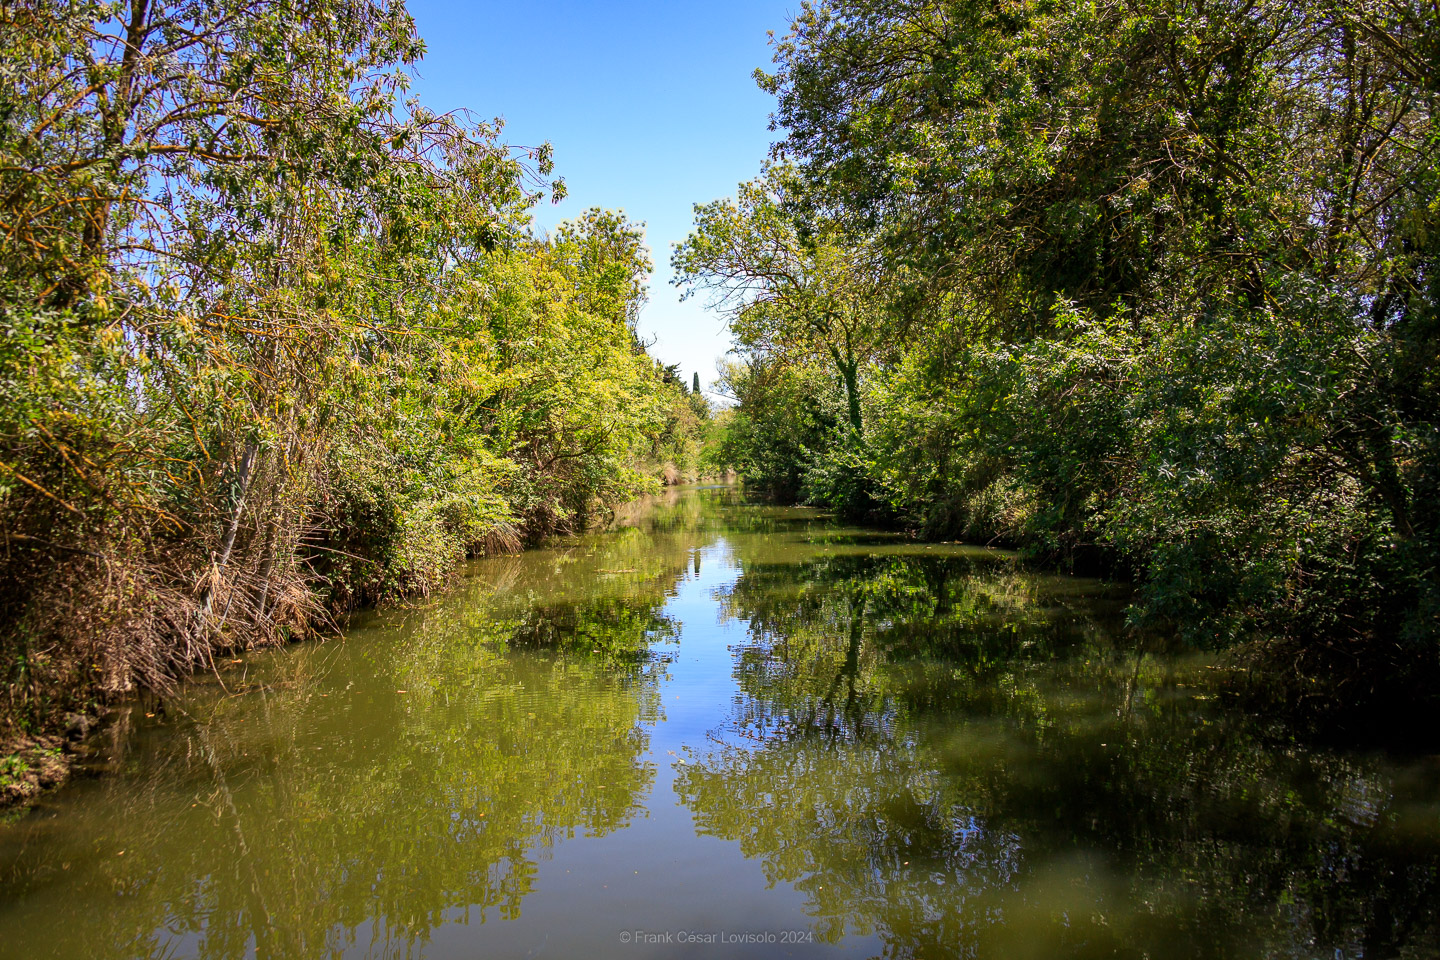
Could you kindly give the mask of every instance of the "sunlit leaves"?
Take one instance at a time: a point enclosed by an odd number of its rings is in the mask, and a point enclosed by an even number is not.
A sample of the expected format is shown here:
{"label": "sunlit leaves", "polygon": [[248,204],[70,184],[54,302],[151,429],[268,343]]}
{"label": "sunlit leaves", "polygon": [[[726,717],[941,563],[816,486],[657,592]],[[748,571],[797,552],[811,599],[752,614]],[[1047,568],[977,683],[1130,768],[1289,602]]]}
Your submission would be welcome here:
{"label": "sunlit leaves", "polygon": [[[829,0],[802,5],[760,85],[777,96],[775,150],[809,210],[823,210],[855,246],[875,244],[897,291],[880,326],[899,349],[864,368],[866,436],[791,447],[789,472],[812,478],[789,489],[841,508],[876,500],[925,533],[1006,539],[1055,561],[1097,565],[1143,582],[1134,621],[1178,630],[1199,642],[1232,643],[1256,639],[1340,637],[1348,644],[1403,642],[1408,664],[1436,666],[1439,518],[1436,271],[1434,78],[1418,65],[1434,45],[1431,6],[1306,0],[1235,4],[1060,3],[990,5],[931,0]],[[758,407],[783,393],[754,391],[734,423],[764,423],[779,415]],[[755,464],[778,435],[735,432]]]}

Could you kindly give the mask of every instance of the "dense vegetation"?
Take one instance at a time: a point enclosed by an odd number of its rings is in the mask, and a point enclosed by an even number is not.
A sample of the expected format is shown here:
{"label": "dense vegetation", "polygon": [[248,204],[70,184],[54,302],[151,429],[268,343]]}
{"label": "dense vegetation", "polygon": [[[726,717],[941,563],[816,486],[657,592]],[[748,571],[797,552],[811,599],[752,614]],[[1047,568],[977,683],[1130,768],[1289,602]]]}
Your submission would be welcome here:
{"label": "dense vegetation", "polygon": [[996,4],[946,0],[821,0],[805,3],[758,82],[778,97],[773,161],[734,198],[696,207],[696,230],[673,254],[680,282],[711,291],[730,315],[738,349],[727,382],[739,404],[724,438],[729,457],[750,481],[780,494],[910,526],[930,536],[1000,539],[1061,564],[1120,573],[1138,584],[1131,623],[1201,643],[1261,652],[1272,673],[1354,703],[1425,685],[1436,669],[1440,614],[1440,143],[1440,14],[1432,0],[1065,0]]}
{"label": "dense vegetation", "polygon": [[129,0],[122,2],[0,1],[0,682],[0,739],[42,726],[82,698],[141,686],[164,691],[185,670],[211,665],[218,650],[303,635],[338,610],[433,588],[459,559],[580,526],[591,516],[694,467],[709,410],[674,371],[648,356],[634,329],[650,268],[641,226],[596,209],[546,235],[533,227],[530,210],[546,196],[562,197],[548,147],[517,149],[502,143],[500,124],[433,112],[406,93],[409,74],[424,48],[399,0]]}

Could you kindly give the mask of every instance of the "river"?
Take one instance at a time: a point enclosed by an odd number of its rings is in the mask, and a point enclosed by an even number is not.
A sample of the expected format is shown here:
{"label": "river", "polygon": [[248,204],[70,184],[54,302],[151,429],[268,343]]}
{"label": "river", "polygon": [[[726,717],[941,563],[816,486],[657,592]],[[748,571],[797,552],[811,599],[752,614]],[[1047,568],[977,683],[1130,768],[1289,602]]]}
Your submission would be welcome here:
{"label": "river", "polygon": [[839,956],[1033,958],[1431,957],[1440,955],[1440,761],[1309,745],[1281,722],[1251,718],[1218,695],[1215,665],[1203,654],[1141,654],[1123,640],[1124,593],[1097,581],[1022,571],[1004,552],[842,527],[811,511],[746,503],[734,488],[698,487],[667,493],[603,533],[469,565],[452,591],[421,604],[363,614],[337,639],[247,655],[163,705],[130,704],[94,745],[92,770],[0,826],[0,957],[39,958]]}

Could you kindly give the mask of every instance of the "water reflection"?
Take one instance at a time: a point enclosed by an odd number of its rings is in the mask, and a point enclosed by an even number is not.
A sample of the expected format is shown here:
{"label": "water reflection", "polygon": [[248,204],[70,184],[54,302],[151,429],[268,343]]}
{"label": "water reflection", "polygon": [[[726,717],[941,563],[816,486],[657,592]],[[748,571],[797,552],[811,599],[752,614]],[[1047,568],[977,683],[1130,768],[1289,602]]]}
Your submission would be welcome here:
{"label": "water reflection", "polygon": [[1440,776],[1434,764],[1406,764],[1403,775],[1384,761],[1304,748],[1281,729],[1226,714],[1210,695],[1207,665],[1183,656],[1144,656],[1117,641],[1116,602],[1084,598],[1082,583],[1018,574],[971,550],[921,556],[872,543],[869,555],[813,555],[784,564],[753,558],[723,600],[726,614],[749,624],[733,663],[741,694],[730,714],[680,770],[676,787],[703,832],[732,841],[764,863],[768,878],[804,889],[818,930],[829,940],[875,932],[893,957],[1375,957],[1436,955],[1439,852],[1434,819]]}
{"label": "water reflection", "polygon": [[[249,657],[151,718],[140,707],[109,730],[109,775],[71,785],[0,833],[0,957],[392,957],[733,955],[738,948],[625,944],[621,930],[806,930],[816,941],[787,945],[795,955],[1014,958],[1432,957],[1440,954],[1440,763],[1326,749],[1228,707],[1204,658],[1132,647],[1120,623],[1124,597],[1093,582],[1027,573],[1001,553],[839,527],[813,512],[742,503],[725,490],[658,497],[597,535],[475,565],[453,593],[422,606],[370,615],[339,641]],[[760,943],[754,957],[785,951]]]}
{"label": "water reflection", "polygon": [[662,505],[648,534],[634,528],[551,550],[484,562],[459,593],[427,608],[376,615],[341,642],[295,648],[282,657],[258,657],[242,678],[229,670],[225,689],[200,690],[118,742],[123,748],[120,775],[80,785],[0,837],[0,954],[20,956],[316,957],[341,952],[390,957],[421,955],[439,925],[514,918],[532,890],[538,864],[563,837],[607,835],[645,814],[641,802],[654,780],[654,764],[644,759],[677,626],[661,610],[690,559],[693,541],[653,534],[653,524],[668,522]]}

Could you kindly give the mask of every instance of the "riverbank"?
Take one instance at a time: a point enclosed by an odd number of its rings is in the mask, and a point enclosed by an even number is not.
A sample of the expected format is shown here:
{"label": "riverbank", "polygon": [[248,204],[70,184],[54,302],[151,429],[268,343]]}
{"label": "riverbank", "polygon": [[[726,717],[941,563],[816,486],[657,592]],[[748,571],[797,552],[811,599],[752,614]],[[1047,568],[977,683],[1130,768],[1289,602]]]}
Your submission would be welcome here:
{"label": "riverbank", "polygon": [[70,758],[64,751],[65,741],[56,735],[18,739],[9,743],[0,743],[0,813],[11,807],[17,807],[34,801],[47,789],[60,785],[68,778],[71,768]]}
{"label": "riverbank", "polygon": [[[401,593],[343,611],[330,611],[311,629],[279,636],[269,635],[252,636],[247,643],[243,633],[234,635],[238,642],[214,650],[208,661],[190,665],[185,672],[172,672],[173,683],[162,691],[143,687],[109,692],[98,684],[58,686],[43,693],[53,708],[24,730],[12,722],[0,728],[0,811],[25,806],[38,800],[45,792],[66,782],[83,753],[81,746],[87,737],[105,725],[111,709],[137,695],[165,697],[180,693],[196,671],[222,676],[234,654],[290,642],[306,641],[336,633],[350,615],[364,609],[416,600],[447,587],[449,582],[430,585],[427,589]],[[712,483],[734,484],[734,473],[706,476],[694,471],[683,477],[672,462],[656,470],[657,488],[671,498],[686,484]],[[585,526],[604,525],[620,516],[633,520],[655,500],[653,494],[612,506],[597,505]],[[529,543],[531,549],[545,541],[540,538],[522,535],[517,544]],[[450,567],[452,575],[463,557]]]}
{"label": "riverbank", "polygon": [[[1369,674],[1343,671],[1338,660],[1321,664],[1296,658],[1287,672],[1274,669],[1284,649],[1277,642],[1257,642],[1218,658],[1210,676],[1215,693],[1233,708],[1252,716],[1267,716],[1303,729],[1311,742],[1391,747],[1422,752],[1435,746],[1435,737],[1423,721],[1433,701],[1421,695],[1387,698]],[[68,779],[76,763],[86,755],[85,738],[105,725],[111,709],[139,694],[156,695],[157,691],[136,691],[106,698],[93,688],[73,700],[77,708],[53,714],[46,725],[34,733],[13,733],[8,740],[0,740],[0,810],[28,805]],[[711,476],[693,474],[673,483],[668,469],[660,474],[658,491],[603,511],[609,522],[591,522],[592,529],[636,527],[656,507],[672,507],[696,484],[736,485],[734,472]],[[899,537],[919,551],[954,549],[958,544],[919,540],[899,526],[864,528],[875,538]],[[274,644],[237,645],[221,652],[200,671],[221,678],[232,665],[232,655]],[[448,583],[431,591],[393,598],[381,607],[421,599],[431,592],[445,593]],[[332,629],[289,636],[289,642],[310,639],[342,629],[337,621],[330,621]],[[1034,562],[1026,564],[1032,575],[1069,576]],[[1328,665],[1334,686],[1315,683],[1313,676]],[[165,695],[183,695],[190,679],[182,676]],[[545,549],[548,541],[533,542],[524,550]],[[782,512],[795,509],[773,504],[763,509]],[[1337,697],[1349,708],[1336,708]],[[376,605],[349,611],[355,614]]]}

